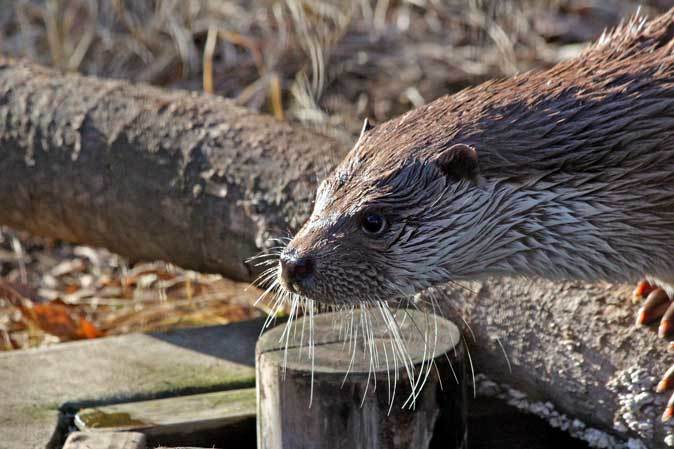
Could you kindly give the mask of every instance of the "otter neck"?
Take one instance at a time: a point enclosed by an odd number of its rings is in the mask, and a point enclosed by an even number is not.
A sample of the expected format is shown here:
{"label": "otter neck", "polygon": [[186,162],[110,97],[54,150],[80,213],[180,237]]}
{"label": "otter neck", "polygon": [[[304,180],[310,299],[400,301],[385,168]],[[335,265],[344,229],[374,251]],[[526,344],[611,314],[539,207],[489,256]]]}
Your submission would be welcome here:
{"label": "otter neck", "polygon": [[[474,254],[459,258],[456,251],[446,254],[445,265],[452,279],[471,279],[493,275],[539,277],[555,280],[568,280],[630,282],[637,280],[647,273],[671,273],[674,267],[666,250],[667,232],[663,225],[674,226],[674,216],[664,213],[660,222],[643,223],[636,211],[651,206],[641,195],[625,195],[629,187],[615,183],[611,185],[598,181],[576,186],[567,179],[573,175],[555,172],[548,174],[531,185],[524,185],[508,180],[497,181],[483,194],[487,196],[482,207],[489,212],[481,220],[471,242],[462,242],[461,248]],[[474,261],[463,266],[455,266],[456,259]]]}

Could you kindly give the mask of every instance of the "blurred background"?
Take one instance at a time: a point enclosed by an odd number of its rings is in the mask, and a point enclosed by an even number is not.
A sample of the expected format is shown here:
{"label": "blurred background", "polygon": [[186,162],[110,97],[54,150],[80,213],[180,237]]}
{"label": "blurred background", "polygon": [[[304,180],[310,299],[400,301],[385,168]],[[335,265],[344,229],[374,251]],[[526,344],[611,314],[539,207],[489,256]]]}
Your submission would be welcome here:
{"label": "blurred background", "polygon": [[[674,6],[674,0],[553,0],[549,1],[469,0],[262,0],[258,1],[202,0],[0,0],[0,56],[28,59],[64,71],[151,84],[171,89],[186,89],[226,97],[245,107],[314,129],[350,144],[366,116],[379,123],[438,97],[496,77],[506,77],[522,71],[547,67],[576,55],[590,41],[638,10],[650,16]],[[183,270],[160,261],[134,264],[104,250],[45,239],[0,226],[0,351],[136,331],[166,330],[177,327],[226,323],[265,314],[265,304],[254,304],[259,292],[254,288],[213,275]]]}

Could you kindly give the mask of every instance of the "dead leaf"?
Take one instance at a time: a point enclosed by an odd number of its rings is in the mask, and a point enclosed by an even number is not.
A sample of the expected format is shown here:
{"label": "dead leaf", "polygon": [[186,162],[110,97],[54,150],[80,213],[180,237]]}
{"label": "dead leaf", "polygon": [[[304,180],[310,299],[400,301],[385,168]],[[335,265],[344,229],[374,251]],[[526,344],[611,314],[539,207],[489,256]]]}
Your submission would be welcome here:
{"label": "dead leaf", "polygon": [[65,340],[86,339],[102,337],[103,333],[98,330],[91,322],[83,318],[77,316],[66,306],[62,304],[51,302],[52,303],[38,304],[28,310],[28,318],[42,330],[45,332]]}

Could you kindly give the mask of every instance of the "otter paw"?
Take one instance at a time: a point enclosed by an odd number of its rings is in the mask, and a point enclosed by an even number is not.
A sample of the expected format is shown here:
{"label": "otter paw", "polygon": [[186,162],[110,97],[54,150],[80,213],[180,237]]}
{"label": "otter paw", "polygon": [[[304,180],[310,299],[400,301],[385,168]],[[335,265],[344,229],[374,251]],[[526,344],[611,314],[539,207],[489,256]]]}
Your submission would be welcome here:
{"label": "otter paw", "polygon": [[645,281],[639,283],[634,292],[634,299],[637,300],[645,299],[642,306],[639,310],[636,322],[640,325],[649,325],[660,319],[658,330],[658,335],[663,338],[674,336],[674,303],[664,290],[653,286]]}
{"label": "otter paw", "polygon": [[[674,388],[674,364],[667,370],[662,379],[658,384],[656,390],[659,393],[671,390]],[[674,416],[674,393],[672,393],[668,402],[664,413],[661,418],[663,422],[667,421]]]}

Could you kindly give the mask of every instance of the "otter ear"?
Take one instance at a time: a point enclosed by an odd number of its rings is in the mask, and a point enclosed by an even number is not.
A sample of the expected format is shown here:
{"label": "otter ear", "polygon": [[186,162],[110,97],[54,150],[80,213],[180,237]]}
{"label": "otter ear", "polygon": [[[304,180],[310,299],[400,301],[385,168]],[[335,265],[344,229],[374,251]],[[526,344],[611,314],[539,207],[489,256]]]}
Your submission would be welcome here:
{"label": "otter ear", "polygon": [[478,155],[476,149],[472,146],[463,143],[459,143],[441,151],[433,157],[433,161],[444,174],[453,179],[464,179],[477,182],[479,177]]}

